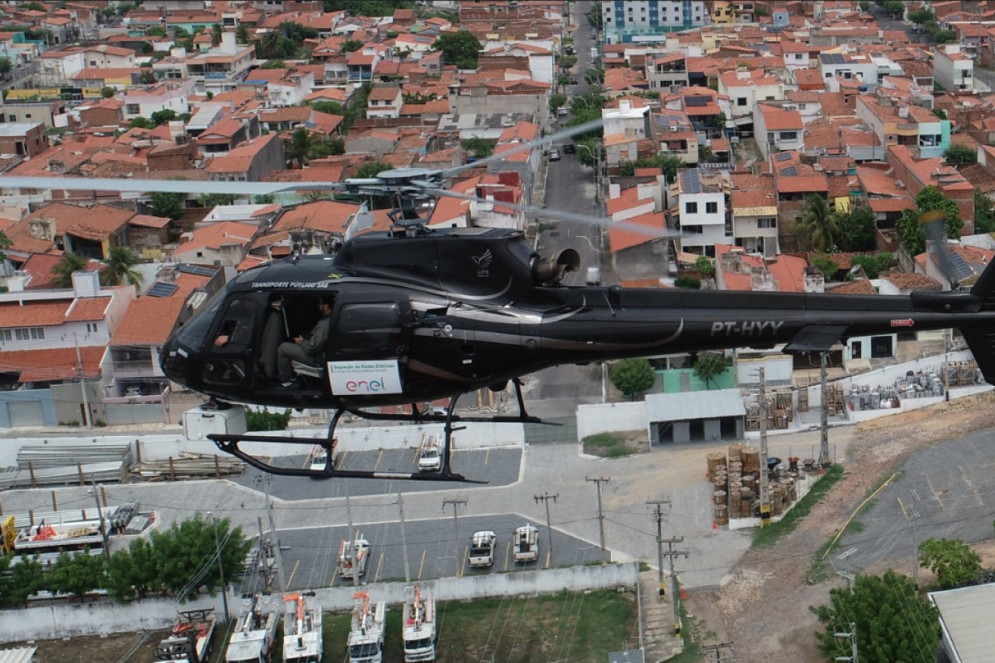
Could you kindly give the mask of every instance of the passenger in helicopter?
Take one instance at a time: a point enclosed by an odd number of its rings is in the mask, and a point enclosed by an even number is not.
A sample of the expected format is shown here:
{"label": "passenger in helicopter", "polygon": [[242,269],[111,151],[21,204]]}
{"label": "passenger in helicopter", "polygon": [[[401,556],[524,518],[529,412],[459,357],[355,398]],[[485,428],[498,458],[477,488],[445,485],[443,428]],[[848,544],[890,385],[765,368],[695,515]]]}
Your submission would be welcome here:
{"label": "passenger in helicopter", "polygon": [[260,340],[259,355],[262,372],[267,380],[274,381],[278,379],[277,357],[280,344],[289,337],[289,328],[282,298],[270,302],[270,310],[266,319]]}
{"label": "passenger in helicopter", "polygon": [[278,376],[281,381],[281,386],[287,389],[296,389],[301,386],[300,381],[295,375],[292,366],[293,360],[313,366],[320,365],[321,356],[330,333],[332,306],[331,300],[323,296],[319,301],[318,308],[320,318],[308,336],[299,335],[294,338],[292,342],[285,342],[280,345],[277,352],[277,360]]}

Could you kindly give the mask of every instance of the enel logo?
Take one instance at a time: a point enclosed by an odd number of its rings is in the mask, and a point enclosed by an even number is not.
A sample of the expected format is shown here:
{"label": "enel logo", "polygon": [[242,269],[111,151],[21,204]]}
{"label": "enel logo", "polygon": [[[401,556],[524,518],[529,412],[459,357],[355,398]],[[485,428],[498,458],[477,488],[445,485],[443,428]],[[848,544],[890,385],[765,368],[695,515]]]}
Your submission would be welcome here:
{"label": "enel logo", "polygon": [[385,386],[383,378],[370,380],[348,380],[345,385],[347,391],[354,393],[360,392],[367,393],[379,392],[384,390]]}

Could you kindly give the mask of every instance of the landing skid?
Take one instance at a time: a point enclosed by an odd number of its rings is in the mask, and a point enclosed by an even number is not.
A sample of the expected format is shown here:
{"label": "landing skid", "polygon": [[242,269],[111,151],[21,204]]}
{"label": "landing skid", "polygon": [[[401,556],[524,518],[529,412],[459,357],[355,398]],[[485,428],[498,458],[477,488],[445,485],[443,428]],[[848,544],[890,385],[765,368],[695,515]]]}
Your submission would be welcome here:
{"label": "landing skid", "polygon": [[[342,408],[335,411],[325,439],[273,436],[211,434],[207,436],[220,450],[232,455],[254,467],[268,473],[285,476],[298,476],[316,478],[360,478],[429,481],[451,481],[471,483],[489,483],[485,481],[468,479],[451,470],[452,433],[466,427],[453,427],[453,422],[544,423],[554,425],[526,412],[519,379],[514,380],[519,411],[518,415],[485,416],[462,416],[454,415],[456,403],[465,392],[460,392],[452,396],[445,415],[423,412],[413,403],[411,413],[403,414],[376,413],[352,408]],[[371,421],[403,421],[411,423],[444,422],[445,443],[440,472],[395,472],[334,469],[334,459],[335,431],[340,419],[346,412]],[[320,444],[326,452],[326,466],[322,469],[280,467],[267,463],[239,448],[241,442],[257,442],[310,445]]]}

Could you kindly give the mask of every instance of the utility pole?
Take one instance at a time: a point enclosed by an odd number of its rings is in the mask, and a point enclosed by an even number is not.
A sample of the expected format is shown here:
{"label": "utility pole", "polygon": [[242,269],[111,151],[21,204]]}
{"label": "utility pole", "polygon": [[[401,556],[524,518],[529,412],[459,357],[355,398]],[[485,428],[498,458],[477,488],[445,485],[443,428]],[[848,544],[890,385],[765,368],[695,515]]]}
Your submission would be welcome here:
{"label": "utility pole", "polygon": [[286,591],[287,589],[281,550],[274,519],[272,502],[270,496],[270,487],[271,475],[266,475],[264,480],[266,487],[265,493],[269,527],[270,529],[270,540],[273,547],[274,559],[276,566],[279,587],[278,591]]}
{"label": "utility pole", "polygon": [[827,370],[828,352],[820,352],[821,362],[821,414],[820,437],[820,467],[825,468],[830,467],[828,436],[828,406],[829,402],[827,390],[828,389]]}
{"label": "utility pole", "polygon": [[549,503],[550,499],[555,502],[559,494],[553,495],[548,494],[548,492],[544,492],[544,494],[534,496],[535,502],[538,503],[542,501],[545,506],[547,525],[547,530],[549,545],[549,556],[547,562],[547,569],[553,562],[553,540],[552,536]]}
{"label": "utility pole", "polygon": [[92,490],[96,504],[98,518],[100,531],[102,538],[103,547],[105,556],[109,558],[110,556],[108,537],[107,525],[104,519],[96,484],[95,479],[91,481]]}
{"label": "utility pole", "polygon": [[850,621],[850,628],[849,632],[835,633],[834,634],[837,639],[841,639],[846,638],[850,639],[851,647],[851,656],[838,656],[833,659],[835,661],[847,661],[851,663],[858,663],[858,652],[857,645],[855,623]]}
{"label": "utility pole", "polygon": [[605,477],[593,478],[586,477],[586,481],[597,483],[598,510],[598,514],[600,534],[600,540],[602,555],[602,566],[607,564],[606,554],[607,554],[605,537],[604,522],[601,494],[602,492],[602,484],[610,481],[610,477]]}
{"label": "utility pole", "polygon": [[222,561],[221,547],[218,534],[217,525],[217,521],[211,512],[207,512],[207,516],[211,519],[214,532],[216,547],[216,552],[218,561],[219,573],[221,584],[223,603],[226,623],[230,621],[230,613],[228,601],[227,590],[223,568]]}
{"label": "utility pole", "polygon": [[[701,648],[704,653],[714,653],[716,663],[724,663],[722,662],[732,663],[735,659],[735,654],[732,648],[733,644],[730,642],[711,645],[702,645]],[[724,659],[722,649],[727,648],[731,651]]]}
{"label": "utility pole", "polygon": [[467,499],[444,499],[442,504],[444,512],[448,505],[453,506],[454,524],[454,558],[456,566],[455,577],[460,577],[462,568],[462,561],[460,557],[459,550],[458,523],[458,509],[460,505],[467,505]]}
{"label": "utility pole", "polygon": [[399,489],[398,494],[398,499],[400,524],[402,539],[402,551],[404,566],[405,578],[405,582],[410,582],[410,572],[405,527],[405,523],[403,507],[403,500],[401,491]]}
{"label": "utility pole", "polygon": [[664,579],[663,570],[662,525],[663,514],[662,511],[662,505],[671,503],[669,499],[649,501],[646,504],[655,505],[655,518],[657,526],[657,534],[656,538],[658,551],[658,596],[660,600],[664,600],[666,593],[666,587]]}
{"label": "utility pole", "polygon": [[767,441],[767,403],[765,389],[765,367],[759,367],[759,393],[758,397],[760,410],[760,484],[759,488],[760,500],[760,524],[761,528],[765,527],[770,524],[771,507],[769,481],[767,463],[768,454]]}
{"label": "utility pole", "polygon": [[689,552],[684,550],[674,550],[673,544],[683,542],[683,537],[665,539],[661,542],[668,544],[668,551],[661,553],[668,557],[669,561],[672,585],[674,612],[675,632],[678,636],[681,632],[680,605],[680,595],[676,573],[674,569],[674,557],[682,555],[687,559]]}
{"label": "utility pole", "polygon": [[347,489],[345,500],[349,530],[349,541],[347,542],[351,564],[354,588],[358,588],[359,582],[359,576],[356,555],[356,536],[353,523],[349,493]]}

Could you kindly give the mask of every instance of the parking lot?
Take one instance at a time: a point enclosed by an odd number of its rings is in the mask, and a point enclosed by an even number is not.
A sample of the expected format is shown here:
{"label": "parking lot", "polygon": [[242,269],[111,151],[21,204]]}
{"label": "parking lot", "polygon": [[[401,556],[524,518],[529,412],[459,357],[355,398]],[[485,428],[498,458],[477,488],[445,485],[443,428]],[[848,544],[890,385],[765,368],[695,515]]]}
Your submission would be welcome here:
{"label": "parking lot", "polygon": [[[371,545],[365,573],[359,580],[360,584],[403,580],[418,581],[450,576],[461,576],[570,565],[584,565],[601,560],[601,551],[597,542],[587,542],[559,531],[553,522],[552,551],[546,525],[511,513],[485,516],[463,516],[423,520],[407,520],[402,531],[400,521],[354,524],[354,531]],[[288,590],[334,586],[350,586],[353,579],[335,576],[336,565],[341,543],[350,538],[348,525],[280,530],[278,534]],[[540,554],[538,562],[521,565],[513,560],[512,541],[514,529],[526,524],[534,524],[539,530],[538,542]],[[494,565],[489,568],[470,568],[467,562],[472,533],[478,530],[492,530],[497,534]],[[259,580],[250,573],[244,591],[255,591],[260,588],[250,584]],[[407,556],[407,573],[405,569],[405,552]]]}
{"label": "parking lot", "polygon": [[[519,447],[499,447],[497,448],[455,450],[452,457],[452,470],[470,479],[488,483],[478,484],[449,481],[394,480],[376,479],[303,479],[299,477],[271,475],[247,466],[245,474],[231,478],[235,482],[252,489],[265,489],[267,481],[271,497],[288,501],[312,499],[353,497],[435,490],[467,489],[476,486],[507,486],[519,480],[523,450]],[[417,471],[417,450],[412,448],[388,448],[375,451],[347,451],[336,454],[336,468],[407,472]],[[270,463],[282,467],[308,468],[309,455],[296,455],[266,459]]]}

